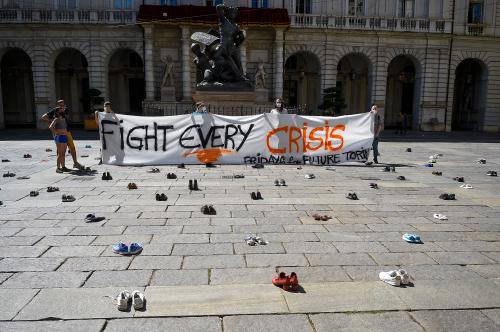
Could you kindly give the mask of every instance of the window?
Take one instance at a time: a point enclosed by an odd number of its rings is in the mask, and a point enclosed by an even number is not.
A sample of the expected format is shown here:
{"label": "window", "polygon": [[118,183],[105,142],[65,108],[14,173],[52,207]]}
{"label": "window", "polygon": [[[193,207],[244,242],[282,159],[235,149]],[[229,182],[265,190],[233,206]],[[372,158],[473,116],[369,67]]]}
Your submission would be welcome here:
{"label": "window", "polygon": [[349,0],[348,15],[351,16],[363,16],[364,14],[364,1],[362,0]]}
{"label": "window", "polygon": [[483,16],[482,18],[483,10],[483,2],[481,1],[471,1],[469,4],[468,19],[468,23],[478,24],[482,24],[483,22]]}
{"label": "window", "polygon": [[132,0],[114,0],[114,9],[132,9]]}
{"label": "window", "polygon": [[160,0],[160,5],[176,6],[177,4],[177,0]]}
{"label": "window", "polygon": [[296,13],[305,14],[311,14],[311,0],[296,0]]}
{"label": "window", "polygon": [[400,0],[399,5],[399,17],[405,17],[410,18],[414,17],[414,5],[415,1],[413,0]]}
{"label": "window", "polygon": [[223,0],[207,0],[206,2],[206,6],[210,7],[215,5],[216,6],[220,4],[223,4]]}
{"label": "window", "polygon": [[251,7],[254,8],[268,8],[268,0],[252,0],[251,3]]}
{"label": "window", "polygon": [[62,10],[71,9],[76,9],[76,0],[58,0],[58,9]]}

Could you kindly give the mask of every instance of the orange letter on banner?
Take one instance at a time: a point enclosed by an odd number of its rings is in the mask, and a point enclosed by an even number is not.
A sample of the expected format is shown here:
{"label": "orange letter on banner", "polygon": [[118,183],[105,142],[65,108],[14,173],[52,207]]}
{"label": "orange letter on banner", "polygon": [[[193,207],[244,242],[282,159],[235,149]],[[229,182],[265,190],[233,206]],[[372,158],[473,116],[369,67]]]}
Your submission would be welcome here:
{"label": "orange letter on banner", "polygon": [[[300,151],[300,147],[298,142],[297,141],[302,137],[301,130],[300,128],[296,127],[290,127],[289,134],[289,153],[292,153],[292,145],[293,143],[296,147],[297,153],[301,152]],[[295,132],[299,134],[299,136],[297,137],[293,137],[293,133]]]}
{"label": "orange letter on banner", "polygon": [[288,130],[288,126],[284,127],[282,127],[274,129],[268,132],[267,136],[266,137],[266,144],[269,151],[273,154],[284,154],[286,151],[286,149],[282,148],[283,149],[276,148],[272,148],[270,145],[270,137],[274,135],[281,131],[283,131],[286,133]]}
{"label": "orange letter on banner", "polygon": [[328,144],[330,145],[330,149],[333,151],[341,150],[344,144],[344,140],[343,136],[338,134],[334,134],[335,131],[338,130],[345,131],[345,125],[336,125],[332,130],[330,134],[330,137],[334,139],[338,139],[341,140],[341,144],[337,147],[331,147],[331,143],[329,140]]}
{"label": "orange letter on banner", "polygon": [[307,143],[307,148],[305,152],[308,150],[310,150],[315,151],[319,149],[323,146],[323,139],[320,137],[316,137],[315,134],[318,131],[320,131],[324,129],[324,127],[316,127],[310,132],[309,136],[309,140],[313,142],[319,142],[319,145],[315,147],[311,147],[311,142]]}

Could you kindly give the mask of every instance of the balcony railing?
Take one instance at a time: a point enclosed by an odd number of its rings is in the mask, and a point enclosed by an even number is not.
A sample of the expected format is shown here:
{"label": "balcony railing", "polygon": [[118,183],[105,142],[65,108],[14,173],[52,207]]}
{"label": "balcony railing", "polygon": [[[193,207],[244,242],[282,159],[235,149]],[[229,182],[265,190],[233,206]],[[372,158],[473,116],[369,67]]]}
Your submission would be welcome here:
{"label": "balcony railing", "polygon": [[30,9],[0,9],[0,23],[64,23],[87,24],[112,24],[135,23],[137,11],[133,10],[58,10]]}
{"label": "balcony railing", "polygon": [[481,24],[467,24],[466,27],[465,32],[467,35],[474,36],[479,36],[483,35],[485,27],[485,25]]}
{"label": "balcony railing", "polygon": [[392,18],[376,17],[354,16],[333,16],[304,14],[295,14],[290,15],[292,27],[301,28],[323,28],[346,29],[369,30],[403,31],[418,32],[451,33],[451,21],[445,20],[410,18]]}

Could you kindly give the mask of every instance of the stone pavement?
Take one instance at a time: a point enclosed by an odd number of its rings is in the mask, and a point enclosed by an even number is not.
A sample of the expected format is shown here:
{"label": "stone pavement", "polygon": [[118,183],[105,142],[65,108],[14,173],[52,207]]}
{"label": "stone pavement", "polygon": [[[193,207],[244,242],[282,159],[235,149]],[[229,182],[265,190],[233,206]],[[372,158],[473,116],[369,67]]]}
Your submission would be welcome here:
{"label": "stone pavement", "polygon": [[[0,173],[15,172],[17,177],[0,179],[0,302],[0,330],[109,331],[132,329],[171,331],[357,331],[361,330],[382,331],[395,328],[415,331],[499,331],[500,325],[500,179],[486,176],[488,170],[500,171],[500,144],[493,142],[483,143],[477,138],[471,142],[420,139],[413,143],[394,140],[380,143],[381,161],[403,165],[393,173],[380,172],[381,168],[356,165],[335,166],[335,170],[312,166],[270,166],[257,170],[247,166],[223,166],[212,169],[190,165],[184,170],[171,166],[160,166],[161,174],[150,174],[147,167],[127,167],[97,166],[100,145],[96,139],[77,140],[78,155],[90,155],[80,161],[99,170],[95,176],[55,174],[55,154],[44,150],[54,147],[45,132],[42,138],[19,135],[9,139],[11,132],[0,132],[0,157],[10,159],[11,163],[0,163]],[[112,298],[122,289],[145,291],[148,302],[145,312],[118,312]],[[378,272],[398,267],[408,270],[415,278],[413,287],[395,288],[378,281]],[[286,293],[269,282],[276,271],[297,272],[303,290],[299,293]],[[144,251],[136,257],[116,256],[110,247],[118,241],[143,243]],[[243,239],[249,234],[258,234],[270,243],[266,246],[249,247]],[[424,244],[412,245],[400,240],[405,231],[421,234]],[[88,212],[107,218],[97,224],[86,224],[82,220]],[[434,153],[444,154],[433,169],[421,166]],[[214,204],[217,216],[205,216],[199,211],[202,204]],[[475,189],[465,190],[451,179],[462,175]],[[188,179],[198,179],[201,191],[190,192],[187,187]],[[444,192],[457,194],[457,201],[443,201],[437,197]],[[332,215],[329,221],[316,221],[311,216],[315,213]],[[61,194],[75,195],[76,202],[61,203]],[[261,191],[264,200],[251,201],[250,192]],[[167,193],[167,202],[155,202],[155,193]],[[113,181],[101,181],[102,171],[111,171]],[[284,178],[289,186],[274,187],[275,178]],[[444,213],[449,219],[445,221],[433,220],[433,213]],[[360,201],[347,200],[344,196],[354,190]],[[60,187],[60,192],[46,193],[47,186]],[[136,182],[139,190],[127,190],[128,182]],[[170,171],[178,174],[176,181],[165,178]],[[227,179],[233,174],[245,174],[244,179]],[[475,164],[478,158],[487,158],[486,165]],[[305,173],[315,173],[316,179],[304,179]],[[369,188],[369,182],[378,182],[379,190]],[[40,190],[40,196],[29,197],[31,190]],[[431,175],[434,170],[444,172],[442,177]],[[30,176],[29,180],[18,180],[18,176]],[[405,175],[406,181],[397,180],[398,175]],[[33,159],[22,159],[29,152]],[[410,146],[414,152],[404,152]]]}

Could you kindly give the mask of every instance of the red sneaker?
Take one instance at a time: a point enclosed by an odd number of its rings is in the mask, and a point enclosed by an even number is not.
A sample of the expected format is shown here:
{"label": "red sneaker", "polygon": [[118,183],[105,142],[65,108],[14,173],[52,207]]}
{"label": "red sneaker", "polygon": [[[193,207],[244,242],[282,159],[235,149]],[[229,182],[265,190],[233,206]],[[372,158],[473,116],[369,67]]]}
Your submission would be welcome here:
{"label": "red sneaker", "polygon": [[290,275],[289,279],[289,283],[287,288],[291,290],[297,290],[299,284],[297,274],[294,272],[293,271]]}
{"label": "red sneaker", "polygon": [[272,282],[275,286],[284,287],[288,284],[289,280],[289,277],[283,272],[281,272],[278,276],[273,278],[272,281]]}

